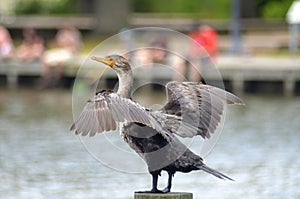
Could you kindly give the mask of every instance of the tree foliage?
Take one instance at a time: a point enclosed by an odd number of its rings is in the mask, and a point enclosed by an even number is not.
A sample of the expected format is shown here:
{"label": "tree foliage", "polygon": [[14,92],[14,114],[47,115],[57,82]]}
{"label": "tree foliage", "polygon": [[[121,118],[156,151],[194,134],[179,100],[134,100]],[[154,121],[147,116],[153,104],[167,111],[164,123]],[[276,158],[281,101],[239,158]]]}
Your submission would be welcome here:
{"label": "tree foliage", "polygon": [[197,14],[205,18],[228,18],[230,15],[229,8],[230,10],[230,1],[218,0],[132,0],[133,10],[135,12],[144,12],[148,13],[152,12],[157,13],[192,13]]}
{"label": "tree foliage", "polygon": [[[131,3],[133,12],[150,13],[185,13],[194,14],[198,17],[209,19],[226,19],[230,18],[230,12],[232,0],[127,0]],[[17,14],[65,14],[76,13],[76,0],[18,0],[16,11]],[[241,10],[250,10],[246,7],[250,1],[254,9],[249,9],[257,11],[258,17],[267,18],[285,18],[286,13],[293,1],[293,0],[240,0],[241,6],[245,7]],[[93,0],[85,2],[86,1],[80,0],[84,3],[87,3],[87,6],[93,6],[93,1],[101,1],[99,0]],[[255,3],[251,2],[255,1]]]}
{"label": "tree foliage", "polygon": [[[132,0],[133,8],[135,12],[139,12],[172,13],[196,13],[201,16],[205,18],[230,18],[230,12],[231,4],[234,0]],[[258,10],[258,17],[269,18],[285,18],[286,13],[293,1],[294,0],[255,0],[256,9]],[[254,1],[252,0],[240,0],[241,6],[246,5],[245,1]],[[247,7],[243,9],[248,9]]]}
{"label": "tree foliage", "polygon": [[19,0],[15,10],[16,14],[66,14],[75,13],[75,8],[74,1],[72,0]]}
{"label": "tree foliage", "polygon": [[266,18],[285,18],[287,12],[289,8],[293,2],[293,0],[257,0],[257,5],[259,9],[259,13],[261,17]]}

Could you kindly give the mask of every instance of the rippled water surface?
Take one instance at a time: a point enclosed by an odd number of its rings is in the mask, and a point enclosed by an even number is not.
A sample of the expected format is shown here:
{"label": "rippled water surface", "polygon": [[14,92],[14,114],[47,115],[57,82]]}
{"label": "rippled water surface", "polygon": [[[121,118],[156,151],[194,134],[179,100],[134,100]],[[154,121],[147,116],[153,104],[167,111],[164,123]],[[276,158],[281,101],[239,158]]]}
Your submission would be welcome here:
{"label": "rippled water surface", "polygon": [[[149,189],[151,184],[151,176],[145,172],[145,164],[122,141],[118,133],[111,133],[90,138],[80,138],[68,130],[72,120],[71,91],[42,91],[19,90],[13,91],[1,90],[0,95],[0,198],[133,198],[133,191]],[[243,107],[228,107],[224,127],[219,141],[213,151],[205,159],[206,164],[221,171],[235,179],[234,182],[223,181],[200,171],[187,174],[176,173],[174,180],[173,191],[180,191],[193,192],[195,198],[300,198],[300,116],[300,97],[286,98],[278,96],[267,97],[253,96],[242,96],[247,105]],[[166,177],[165,173],[160,180],[160,187],[164,187],[166,183]],[[196,143],[192,147],[194,152],[200,152]],[[161,98],[161,94],[152,94],[156,99]]]}

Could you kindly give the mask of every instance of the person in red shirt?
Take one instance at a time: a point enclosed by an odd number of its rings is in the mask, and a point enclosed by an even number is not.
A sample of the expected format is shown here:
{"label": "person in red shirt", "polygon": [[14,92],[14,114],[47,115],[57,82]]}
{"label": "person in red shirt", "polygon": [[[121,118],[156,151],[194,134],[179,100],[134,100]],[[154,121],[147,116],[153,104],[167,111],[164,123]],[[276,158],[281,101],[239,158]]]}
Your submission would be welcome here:
{"label": "person in red shirt", "polygon": [[212,28],[206,25],[204,25],[200,27],[200,31],[199,32],[200,36],[202,39],[202,43],[200,43],[206,51],[211,58],[214,59],[215,59],[218,51],[218,45],[217,40],[218,42],[217,35],[216,31]]}
{"label": "person in red shirt", "polygon": [[[205,69],[209,69],[213,64],[213,63],[216,59],[216,58],[218,51],[218,39],[217,32],[211,27],[207,25],[202,25],[196,30],[191,32],[189,35],[193,41],[191,45],[189,54],[189,58],[192,63],[191,63],[193,66],[189,68],[190,72],[190,77],[191,81],[197,81],[195,82],[201,81],[201,76],[205,75],[204,73]],[[187,65],[191,65],[188,62]],[[200,72],[202,73],[200,76]]]}

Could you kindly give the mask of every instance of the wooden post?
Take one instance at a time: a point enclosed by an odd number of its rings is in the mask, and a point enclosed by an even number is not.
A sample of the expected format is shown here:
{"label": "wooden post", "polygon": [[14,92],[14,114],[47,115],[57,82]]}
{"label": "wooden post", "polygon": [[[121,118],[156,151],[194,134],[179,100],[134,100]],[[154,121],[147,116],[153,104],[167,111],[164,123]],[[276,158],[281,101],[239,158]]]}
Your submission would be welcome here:
{"label": "wooden post", "polygon": [[293,96],[296,85],[296,81],[293,74],[292,73],[288,75],[287,75],[283,82],[284,82],[284,95],[288,97],[289,97]]}
{"label": "wooden post", "polygon": [[243,74],[240,72],[235,72],[235,75],[234,73],[232,81],[233,87],[233,92],[237,95],[241,95],[243,93],[244,89],[244,83]]}
{"label": "wooden post", "polygon": [[128,26],[128,21],[127,21],[129,13],[131,8],[129,0],[113,0],[115,1],[107,0],[96,0],[95,3],[95,13],[96,31],[99,33],[106,34],[117,33],[119,30]]}
{"label": "wooden post", "polygon": [[8,87],[11,88],[16,88],[18,83],[18,73],[17,68],[15,64],[9,62],[5,62],[6,72]]}
{"label": "wooden post", "polygon": [[145,193],[141,193],[135,192],[134,197],[134,199],[193,199],[193,195],[192,193],[182,192],[174,192],[163,194]]}

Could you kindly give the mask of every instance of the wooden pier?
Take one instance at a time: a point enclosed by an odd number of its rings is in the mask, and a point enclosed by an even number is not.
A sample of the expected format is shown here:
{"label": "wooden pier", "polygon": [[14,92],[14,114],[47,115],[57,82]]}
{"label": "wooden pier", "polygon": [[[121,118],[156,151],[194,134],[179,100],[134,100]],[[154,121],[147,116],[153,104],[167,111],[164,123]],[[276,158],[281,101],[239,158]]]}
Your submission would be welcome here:
{"label": "wooden pier", "polygon": [[[218,58],[217,63],[217,67],[220,73],[220,75],[206,71],[204,80],[223,80],[229,83],[232,91],[237,94],[243,93],[245,91],[247,83],[252,82],[258,82],[262,83],[266,82],[270,84],[281,84],[282,93],[287,96],[295,95],[296,87],[300,81],[300,59],[296,58],[287,58],[251,57],[223,57]],[[11,88],[19,87],[19,77],[41,77],[42,67],[39,62],[29,63],[12,62],[0,62],[0,76],[2,79],[0,83]],[[154,79],[158,79],[168,81],[172,79],[174,74],[174,70],[163,66],[159,67],[134,69],[135,77],[137,81],[144,82],[149,82]],[[88,66],[84,65],[83,69],[86,72],[76,74],[84,57],[82,57],[72,63],[67,63],[64,70],[64,76],[73,79],[78,75],[85,74],[101,74],[102,71],[95,73],[95,70],[99,70],[96,64],[92,62]],[[101,76],[101,79],[116,78],[116,75],[113,71],[109,70]],[[252,88],[254,90],[260,88]]]}
{"label": "wooden pier", "polygon": [[300,59],[292,58],[282,58],[258,57],[252,58],[248,57],[240,58],[235,57],[233,58],[228,57],[226,58],[221,58],[218,65],[220,71],[222,75],[223,80],[228,80],[232,82],[232,86],[233,92],[238,93],[242,93],[245,89],[245,83],[250,82],[268,82],[274,84],[278,82],[282,84],[283,92],[284,96],[290,96],[294,95],[296,88],[296,83],[300,81]]}

